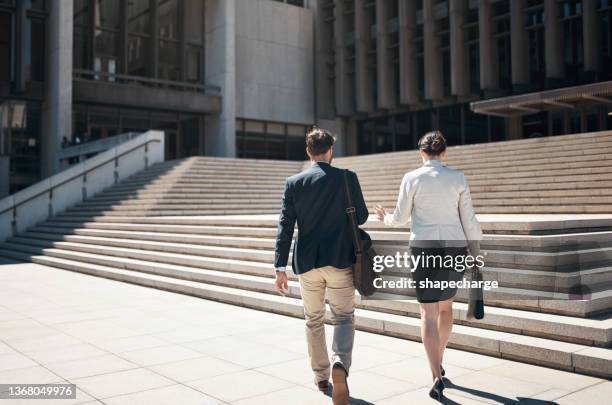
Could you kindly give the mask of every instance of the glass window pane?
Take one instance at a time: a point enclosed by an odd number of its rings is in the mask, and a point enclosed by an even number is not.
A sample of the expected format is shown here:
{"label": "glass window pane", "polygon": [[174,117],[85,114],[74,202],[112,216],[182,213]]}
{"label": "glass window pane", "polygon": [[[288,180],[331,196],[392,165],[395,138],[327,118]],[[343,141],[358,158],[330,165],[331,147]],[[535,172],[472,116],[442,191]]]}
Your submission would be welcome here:
{"label": "glass window pane", "polygon": [[142,132],[147,130],[151,128],[148,112],[144,111],[133,111],[128,110],[122,111],[121,122],[122,132]]}
{"label": "glass window pane", "polygon": [[181,157],[194,156],[199,154],[200,134],[200,117],[184,117],[181,118]]}
{"label": "glass window pane", "polygon": [[42,82],[44,79],[44,53],[45,35],[44,24],[42,20],[34,19],[28,19],[30,32],[30,39],[29,54],[26,55],[28,59],[26,68],[27,76],[27,80],[37,81]]}
{"label": "glass window pane", "polygon": [[288,125],[287,128],[288,135],[290,136],[305,137],[306,133],[306,127],[298,125]]}
{"label": "glass window pane", "polygon": [[115,30],[119,30],[120,20],[120,2],[117,0],[95,0],[94,4],[95,8],[95,27],[101,27]]}
{"label": "glass window pane", "polygon": [[286,146],[285,125],[276,123],[268,123],[266,128],[267,132],[267,158],[272,159],[285,159],[286,155]]}
{"label": "glass window pane", "polygon": [[86,26],[90,26],[89,11],[89,0],[74,0],[74,23],[77,25]]}
{"label": "glass window pane", "polygon": [[147,54],[148,44],[150,43],[150,39],[145,37],[130,35],[128,38],[128,74],[136,76],[147,76]]}
{"label": "glass window pane", "polygon": [[43,11],[45,10],[45,0],[30,0],[31,2],[30,8],[33,9]]}
{"label": "glass window pane", "polygon": [[89,38],[90,38],[88,29],[86,28],[75,26],[74,30],[73,43],[73,64],[75,68],[80,69],[91,69],[90,62],[89,63],[91,53],[90,44]]}
{"label": "glass window pane", "polygon": [[202,80],[201,74],[202,68],[202,49],[199,47],[187,46],[186,62],[186,80],[192,82],[201,82]]}
{"label": "glass window pane", "polygon": [[0,13],[0,81],[4,81],[6,82],[10,81],[10,67],[11,59],[10,57],[11,53],[10,49],[11,31],[11,17],[9,13]]}
{"label": "glass window pane", "polygon": [[159,41],[159,64],[158,77],[167,80],[173,80],[177,81],[180,80],[179,51],[179,46],[177,43],[165,41]]}
{"label": "glass window pane", "polygon": [[[119,35],[116,33],[108,31],[103,31],[97,30],[95,34],[94,44],[95,48],[94,70],[101,72],[113,73],[117,73],[119,47],[118,45]],[[114,80],[113,78],[109,78],[110,80]]]}
{"label": "glass window pane", "polygon": [[166,39],[177,40],[178,38],[177,32],[178,24],[178,11],[177,0],[159,0],[159,38]]}
{"label": "glass window pane", "polygon": [[264,125],[262,122],[250,121],[246,121],[245,124],[244,157],[253,158],[265,158],[265,142]]}
{"label": "glass window pane", "polygon": [[152,115],[153,123],[152,125],[153,129],[164,130],[170,130],[175,131],[178,129],[177,118],[177,114],[171,114],[157,113]]}
{"label": "glass window pane", "polygon": [[184,12],[185,17],[186,41],[191,44],[198,45],[203,45],[203,5],[204,2],[200,0],[184,0],[185,14]]}
{"label": "glass window pane", "polygon": [[262,122],[254,121],[246,121],[245,124],[245,130],[248,132],[259,132],[263,133],[264,131],[264,125]]}
{"label": "glass window pane", "polygon": [[128,3],[128,33],[146,34],[150,34],[150,0],[130,0]]}

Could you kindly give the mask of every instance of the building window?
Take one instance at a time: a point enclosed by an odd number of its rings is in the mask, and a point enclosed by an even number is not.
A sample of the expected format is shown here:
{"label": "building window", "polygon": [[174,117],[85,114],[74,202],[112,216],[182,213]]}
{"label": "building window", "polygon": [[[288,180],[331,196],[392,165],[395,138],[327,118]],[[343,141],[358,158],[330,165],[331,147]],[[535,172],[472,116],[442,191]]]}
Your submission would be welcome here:
{"label": "building window", "polygon": [[507,0],[492,3],[492,8],[494,27],[494,35],[496,48],[499,85],[500,89],[510,90],[512,86],[511,75],[511,48],[510,27],[509,4]]}
{"label": "building window", "polygon": [[159,15],[158,19],[159,33],[159,60],[157,76],[161,79],[177,81],[181,80],[180,73],[180,66],[178,34],[179,22],[179,10],[177,0],[158,0],[158,7]]}
{"label": "building window", "polygon": [[11,14],[7,12],[0,12],[0,82],[10,82],[11,80]]}
{"label": "building window", "polygon": [[598,9],[600,21],[601,35],[602,70],[602,80],[610,80],[612,77],[612,1],[608,0],[599,0],[599,9]]}
{"label": "building window", "polygon": [[103,80],[115,81],[112,75],[117,74],[120,61],[120,46],[119,42],[120,10],[119,3],[114,0],[94,0],[94,50],[95,54],[94,61],[94,71],[99,72],[107,73],[112,76],[102,76]]}
{"label": "building window", "polygon": [[561,11],[562,13],[561,18],[563,30],[563,43],[564,47],[563,52],[566,69],[565,75],[568,81],[583,82],[584,64],[583,33],[582,4],[582,0],[572,0],[570,1],[563,1]]}
{"label": "building window", "polygon": [[526,28],[528,32],[528,44],[529,66],[530,82],[534,87],[539,88],[544,87],[545,79],[545,44],[544,21],[544,5],[542,0],[527,0],[525,9],[526,17]]}
{"label": "building window", "polygon": [[470,86],[470,92],[477,95],[480,91],[480,75],[479,40],[478,9],[476,4],[470,3],[466,17],[466,22],[463,27],[464,31],[465,41],[464,45],[467,49]]}
{"label": "building window", "polygon": [[288,124],[237,119],[236,124],[236,143],[237,157],[242,158],[274,159],[281,160],[305,160],[305,136],[308,126]]}
{"label": "building window", "polygon": [[127,54],[127,72],[129,75],[146,77],[147,76],[153,76],[152,67],[149,61],[149,57],[151,50],[151,15],[150,0],[130,0],[127,4],[127,29],[128,33]]}

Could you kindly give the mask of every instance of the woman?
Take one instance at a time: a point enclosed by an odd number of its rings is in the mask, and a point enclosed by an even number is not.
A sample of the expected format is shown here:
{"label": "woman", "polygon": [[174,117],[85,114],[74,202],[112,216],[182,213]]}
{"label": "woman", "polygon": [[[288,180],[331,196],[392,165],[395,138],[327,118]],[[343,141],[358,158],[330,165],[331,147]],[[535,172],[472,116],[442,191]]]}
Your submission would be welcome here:
{"label": "woman", "polygon": [[402,181],[394,214],[388,214],[381,205],[374,206],[377,218],[388,226],[402,226],[411,221],[410,254],[414,256],[433,257],[428,265],[422,265],[413,270],[413,278],[416,283],[416,292],[421,310],[421,334],[433,377],[433,385],[429,395],[439,400],[443,394],[444,385],[442,377],[445,373],[442,364],[443,355],[451,333],[453,322],[452,303],[457,289],[437,289],[421,285],[426,280],[461,280],[464,274],[458,265],[456,269],[441,266],[441,260],[436,261],[435,257],[444,258],[450,255],[455,259],[466,255],[468,246],[472,256],[476,257],[479,253],[479,242],[482,238],[481,227],[475,216],[468,185],[463,173],[447,167],[441,162],[446,154],[446,141],[440,131],[434,131],[426,134],[421,138],[418,145],[423,163],[422,167],[406,174]]}

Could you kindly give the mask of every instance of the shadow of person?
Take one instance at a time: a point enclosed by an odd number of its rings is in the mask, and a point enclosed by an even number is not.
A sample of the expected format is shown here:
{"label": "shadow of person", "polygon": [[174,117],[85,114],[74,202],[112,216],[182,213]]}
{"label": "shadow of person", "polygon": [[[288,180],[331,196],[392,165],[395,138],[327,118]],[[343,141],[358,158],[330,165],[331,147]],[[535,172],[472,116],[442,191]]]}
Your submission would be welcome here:
{"label": "shadow of person", "polygon": [[[516,397],[516,399],[509,398],[493,393],[470,388],[454,384],[448,379],[444,379],[445,387],[447,388],[454,389],[480,397],[492,400],[502,404],[513,405],[558,405],[554,402],[522,397]],[[457,402],[446,402],[443,400],[449,400],[448,398],[444,398],[439,402],[452,404]]]}
{"label": "shadow of person", "polygon": [[[364,400],[352,397],[349,397],[349,405],[376,405],[372,403]],[[333,386],[330,384],[328,388],[324,393],[327,396],[331,398],[333,390]]]}

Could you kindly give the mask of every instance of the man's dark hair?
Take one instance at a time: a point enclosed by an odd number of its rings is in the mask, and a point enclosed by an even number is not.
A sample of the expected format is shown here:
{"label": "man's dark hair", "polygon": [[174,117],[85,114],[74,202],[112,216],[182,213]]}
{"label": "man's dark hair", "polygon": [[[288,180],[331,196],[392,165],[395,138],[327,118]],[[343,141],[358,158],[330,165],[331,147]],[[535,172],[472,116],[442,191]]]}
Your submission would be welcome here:
{"label": "man's dark hair", "polygon": [[306,146],[308,151],[311,156],[316,156],[324,154],[332,147],[335,142],[336,138],[331,132],[321,128],[315,126],[307,133],[306,138]]}

